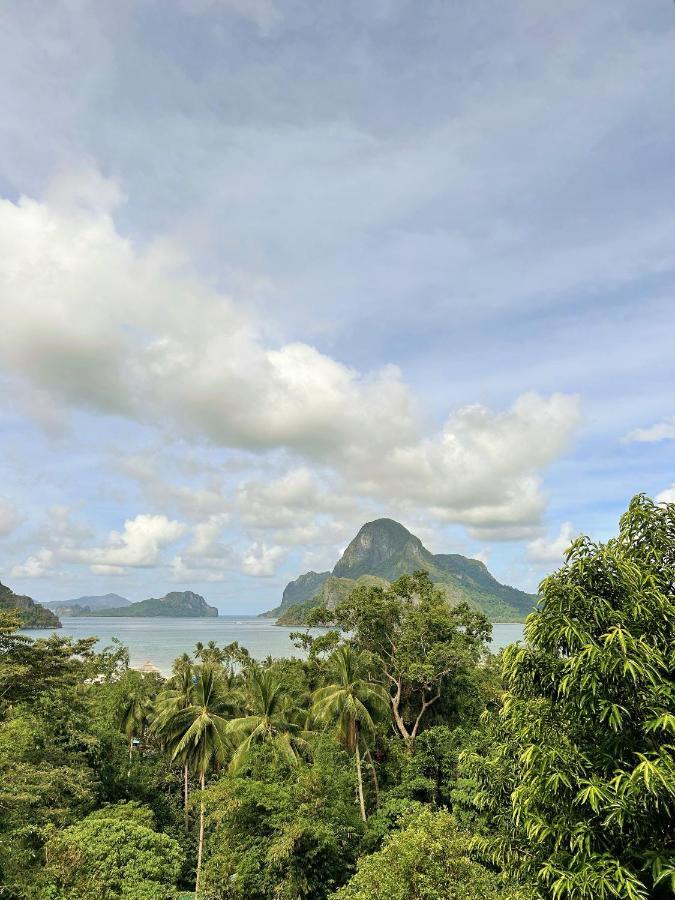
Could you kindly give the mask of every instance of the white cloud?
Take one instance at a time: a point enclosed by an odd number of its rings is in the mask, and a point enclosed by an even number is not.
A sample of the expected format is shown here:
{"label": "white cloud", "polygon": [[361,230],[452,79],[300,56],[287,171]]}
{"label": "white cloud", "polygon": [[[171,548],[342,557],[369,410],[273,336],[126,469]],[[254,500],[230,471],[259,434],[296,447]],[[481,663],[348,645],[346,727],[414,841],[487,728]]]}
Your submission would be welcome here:
{"label": "white cloud", "polygon": [[654,500],[658,503],[675,503],[675,483],[669,488],[665,489],[658,494]]}
{"label": "white cloud", "polygon": [[72,555],[74,559],[89,562],[94,570],[100,573],[118,570],[127,567],[149,567],[157,564],[162,548],[175,542],[185,533],[186,528],[184,524],[161,515],[140,514],[124,523],[123,532],[111,531],[106,546],[79,550]]}
{"label": "white cloud", "polygon": [[[524,394],[504,413],[473,404],[452,413],[436,435],[422,431],[422,409],[394,366],[363,374],[300,342],[267,347],[257,323],[230,300],[190,276],[174,246],[160,240],[141,252],[118,233],[110,211],[121,199],[119,189],[85,171],[81,186],[74,174],[51,191],[57,202],[0,201],[0,310],[5,326],[0,334],[1,364],[62,403],[160,426],[190,440],[205,437],[215,444],[256,453],[281,449],[304,462],[270,484],[246,482],[237,493],[238,506],[245,526],[287,529],[286,539],[308,540],[326,526],[318,516],[352,522],[368,503],[427,509],[439,520],[464,524],[477,539],[521,538],[539,523],[545,503],[539,476],[567,447],[581,419],[577,396]],[[165,482],[143,460],[132,459],[123,463],[151,496],[190,512],[192,518],[223,513],[227,506],[220,485],[192,490]],[[159,553],[151,529],[168,526],[166,517],[140,517],[105,547],[86,553],[91,565],[154,565]],[[249,570],[268,571],[270,557],[263,553],[246,564]],[[322,465],[321,484],[307,466]]]}
{"label": "white cloud", "polygon": [[118,233],[108,211],[80,207],[54,206],[23,198],[17,204],[0,200],[0,310],[6,320],[0,337],[3,365],[68,404],[143,420],[172,421],[183,433],[204,435],[221,444],[256,450],[283,446],[317,459],[341,453],[362,433],[370,432],[370,440],[382,447],[397,435],[412,437],[414,424],[413,399],[394,366],[364,376],[300,342],[266,349],[253,322],[227,298],[194,281],[176,266],[177,248],[160,241],[141,254]]}
{"label": "white cloud", "polygon": [[50,550],[46,548],[41,548],[37,553],[27,558],[24,563],[16,565],[11,569],[10,573],[13,578],[41,578],[53,574],[53,568],[57,561],[56,555]]}
{"label": "white cloud", "polygon": [[255,542],[242,552],[232,544],[222,540],[223,521],[217,516],[195,526],[192,531],[192,541],[183,552],[175,557],[171,563],[171,580],[185,583],[201,581],[215,582],[225,580],[229,572],[236,571],[250,576],[267,577],[274,575],[278,566],[286,556],[284,548],[274,545],[268,546],[263,542]]}
{"label": "white cloud", "polygon": [[526,554],[528,561],[536,563],[562,563],[566,551],[577,534],[571,522],[564,522],[561,526],[558,536],[548,539],[541,537],[532,541],[527,545]]}
{"label": "white cloud", "polygon": [[197,566],[189,559],[179,554],[170,563],[170,580],[177,583],[192,584],[199,582],[220,582],[225,580],[230,569],[220,561],[217,565],[211,560],[201,560]]}
{"label": "white cloud", "polygon": [[675,440],[675,415],[646,428],[636,429],[630,432],[624,439],[625,442],[633,442],[652,443],[667,440]]}
{"label": "white cloud", "polygon": [[525,394],[516,400],[511,409],[496,414],[481,406],[467,406],[450,416],[439,434],[415,444],[394,446],[379,459],[376,455],[364,465],[363,457],[350,465],[352,477],[363,492],[382,499],[393,496],[427,508],[441,520],[465,524],[475,538],[495,538],[501,533],[519,537],[540,520],[545,504],[537,473],[554,461],[567,447],[580,419],[579,397],[557,394],[545,398],[535,394]]}
{"label": "white cloud", "polygon": [[279,563],[281,562],[285,555],[285,551],[282,547],[276,546],[267,547],[265,544],[255,543],[246,551],[242,559],[242,571],[247,575],[259,577],[266,577],[273,576]]}

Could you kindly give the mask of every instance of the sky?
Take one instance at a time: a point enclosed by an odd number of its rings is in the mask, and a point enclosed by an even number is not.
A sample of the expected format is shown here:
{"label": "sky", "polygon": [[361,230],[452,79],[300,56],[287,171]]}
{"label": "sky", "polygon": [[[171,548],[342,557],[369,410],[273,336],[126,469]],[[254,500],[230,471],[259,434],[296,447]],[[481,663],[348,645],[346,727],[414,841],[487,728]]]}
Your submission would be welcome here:
{"label": "sky", "polygon": [[115,0],[0,1],[0,581],[43,602],[114,591],[133,600],[193,589],[225,613],[257,613],[278,604],[285,583],[305,571],[330,569],[361,524],[383,515],[401,521],[434,552],[456,552],[481,559],[502,582],[533,590],[578,533],[606,541],[634,493],[675,501],[675,7],[671,0],[560,0],[427,0]]}

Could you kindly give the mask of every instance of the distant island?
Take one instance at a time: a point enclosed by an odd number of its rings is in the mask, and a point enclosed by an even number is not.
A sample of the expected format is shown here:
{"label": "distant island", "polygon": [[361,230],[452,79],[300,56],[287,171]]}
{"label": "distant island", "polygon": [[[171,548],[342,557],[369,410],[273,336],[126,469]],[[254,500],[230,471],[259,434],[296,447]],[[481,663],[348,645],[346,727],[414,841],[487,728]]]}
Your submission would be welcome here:
{"label": "distant island", "polygon": [[533,609],[537,600],[537,596],[500,583],[492,576],[483,562],[457,554],[431,554],[419,539],[398,522],[385,518],[364,524],[331,571],[304,573],[285,587],[280,606],[265,613],[262,617],[276,617],[279,625],[301,625],[312,608],[325,605],[331,610],[358,585],[366,584],[386,586],[400,576],[422,570],[428,572],[434,582],[444,590],[452,604],[464,601],[483,612],[493,621],[522,622]]}
{"label": "distant island", "polygon": [[0,583],[0,611],[16,611],[19,615],[22,628],[38,628],[53,629],[62,627],[60,620],[52,611],[37,603],[28,596],[15,594],[10,588]]}
{"label": "distant island", "polygon": [[71,617],[83,616],[96,611],[104,609],[128,607],[132,604],[128,599],[114,593],[108,593],[104,595],[84,596],[66,601],[52,601],[42,604],[47,608],[51,610],[60,616]]}
{"label": "distant island", "polygon": [[135,603],[130,603],[126,600],[127,605],[107,608],[88,609],[78,614],[90,617],[181,617],[187,618],[218,617],[218,609],[207,604],[204,597],[191,591],[182,592],[171,592],[160,598],[151,598]]}

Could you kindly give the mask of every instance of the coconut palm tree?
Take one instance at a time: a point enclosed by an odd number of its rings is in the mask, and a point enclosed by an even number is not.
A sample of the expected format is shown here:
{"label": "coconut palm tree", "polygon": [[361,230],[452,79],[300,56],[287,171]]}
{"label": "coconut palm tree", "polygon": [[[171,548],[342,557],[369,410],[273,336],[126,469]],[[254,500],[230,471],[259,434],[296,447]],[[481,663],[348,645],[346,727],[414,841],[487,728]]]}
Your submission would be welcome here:
{"label": "coconut palm tree", "polygon": [[325,724],[336,723],[336,736],[349,752],[354,753],[356,764],[359,803],[362,819],[367,820],[364,797],[360,745],[365,734],[372,734],[376,718],[387,714],[389,706],[389,696],[383,685],[370,680],[371,661],[367,653],[356,650],[347,644],[335,650],[329,660],[330,683],[314,692],[310,715],[314,721]]}
{"label": "coconut palm tree", "polygon": [[256,667],[249,672],[247,682],[249,697],[248,710],[249,714],[230,721],[227,731],[235,749],[229,767],[231,775],[240,772],[248,763],[254,745],[269,744],[277,755],[293,766],[299,764],[301,751],[305,745],[302,729],[298,721],[303,713],[289,699],[284,690],[284,684],[279,675],[272,670]]}
{"label": "coconut palm tree", "polygon": [[[226,756],[228,747],[226,732],[228,718],[236,708],[236,698],[223,677],[222,670],[209,664],[195,669],[192,687],[189,693],[190,704],[167,716],[164,728],[169,743],[173,748],[172,759],[182,761],[197,775],[202,793],[205,788],[205,778],[209,768],[221,766]],[[200,805],[198,852],[195,890],[198,894],[202,864],[204,835],[204,803],[202,794]]]}
{"label": "coconut palm tree", "polygon": [[[151,730],[158,734],[164,745],[172,756],[182,735],[175,728],[175,720],[176,714],[188,708],[192,703],[194,686],[196,679],[195,671],[189,656],[185,655],[174,663],[174,674],[167,688],[158,695],[155,704],[155,717],[151,725]],[[189,766],[188,753],[184,752],[180,761],[183,766],[184,820],[186,832],[189,827]]]}
{"label": "coconut palm tree", "polygon": [[131,768],[133,745],[133,741],[143,735],[152,709],[152,703],[143,684],[142,677],[137,673],[133,673],[133,678],[127,673],[126,683],[122,685],[122,692],[117,710],[118,720],[128,742],[129,754],[129,759],[127,777],[131,775]]}

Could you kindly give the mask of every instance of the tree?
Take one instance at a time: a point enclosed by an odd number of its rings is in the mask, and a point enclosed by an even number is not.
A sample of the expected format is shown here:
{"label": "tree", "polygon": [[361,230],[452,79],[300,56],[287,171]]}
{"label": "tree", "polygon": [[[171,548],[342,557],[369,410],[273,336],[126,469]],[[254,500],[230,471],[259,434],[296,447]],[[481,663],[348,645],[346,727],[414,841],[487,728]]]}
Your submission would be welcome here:
{"label": "tree", "polygon": [[360,750],[360,743],[363,733],[372,733],[374,729],[374,719],[387,713],[389,705],[389,695],[381,684],[370,680],[369,675],[372,668],[372,662],[366,653],[345,645],[336,649],[329,660],[329,676],[332,680],[328,685],[314,692],[311,713],[312,719],[324,724],[336,721],[338,739],[350,753],[354,753],[356,762],[359,804],[363,821],[367,820],[364,797]]}
{"label": "tree", "polygon": [[248,714],[232,720],[229,724],[227,731],[235,747],[229,769],[231,774],[239,774],[249,763],[252,749],[258,744],[266,743],[271,745],[276,754],[292,766],[297,765],[300,759],[299,751],[305,746],[301,727],[296,720],[302,713],[291,701],[284,689],[284,683],[279,674],[270,669],[253,668],[249,673],[247,684],[248,690]]}
{"label": "tree", "polygon": [[203,665],[196,670],[194,683],[190,695],[190,705],[178,709],[166,720],[165,733],[170,744],[173,748],[172,758],[186,762],[190,770],[196,772],[201,788],[196,885],[197,893],[199,888],[204,839],[204,805],[203,794],[206,774],[212,766],[220,766],[226,757],[228,746],[226,734],[228,721],[226,717],[233,713],[236,701],[224,682],[222,671],[210,665]]}
{"label": "tree", "polygon": [[[151,728],[163,741],[166,748],[173,758],[175,750],[183,735],[175,729],[176,715],[192,706],[193,690],[196,678],[194,669],[189,658],[179,658],[174,667],[175,673],[170,681],[169,686],[158,695],[155,706],[155,716]],[[186,832],[189,828],[189,753],[186,749],[182,754],[184,822]]]}
{"label": "tree", "polygon": [[675,770],[673,740],[675,729],[675,505],[656,505],[644,496],[637,496],[621,520],[619,536],[603,545],[579,537],[567,552],[565,566],[542,582],[540,608],[527,619],[524,646],[513,645],[504,655],[504,672],[508,688],[501,713],[492,723],[493,747],[486,755],[475,754],[466,759],[467,772],[478,781],[475,802],[488,828],[476,844],[482,855],[517,877],[536,880],[543,895],[558,900],[594,900],[602,897],[635,900],[670,896],[675,889]]}
{"label": "tree", "polygon": [[46,876],[49,884],[43,895],[59,900],[88,900],[92,897],[119,898],[126,900],[172,900],[176,894],[175,886],[181,870],[182,852],[176,841],[155,831],[152,813],[148,810],[131,804],[122,804],[92,813],[79,823],[56,833],[46,845]]}
{"label": "tree", "polygon": [[392,833],[378,852],[361,858],[356,873],[347,885],[333,895],[334,900],[510,900],[525,899],[528,894],[500,885],[494,874],[470,858],[469,837],[458,830],[450,814],[444,810],[436,812],[424,809],[403,823],[403,828]]}
{"label": "tree", "polygon": [[119,704],[117,712],[119,724],[125,735],[128,743],[129,768],[127,775],[131,775],[131,768],[133,745],[134,740],[142,737],[150,717],[152,705],[143,677],[140,673],[129,670],[125,674],[120,685],[120,691]]}
{"label": "tree", "polygon": [[362,839],[363,825],[352,797],[353,762],[330,736],[322,733],[311,736],[313,754],[311,765],[301,764],[293,768],[275,765],[273,750],[268,742],[253,747],[253,774],[245,778],[226,775],[209,785],[205,793],[210,835],[205,853],[202,886],[207,897],[238,900],[323,900],[352,875]]}
{"label": "tree", "polygon": [[350,632],[357,647],[370,652],[380,660],[384,677],[390,688],[389,698],[395,727],[411,751],[427,713],[441,697],[444,688],[473,668],[485,653],[485,641],[489,638],[491,627],[485,616],[463,603],[450,608],[444,593],[433,585],[427,573],[419,572],[412,575],[404,575],[386,589],[378,586],[360,586],[331,613],[324,614],[327,619],[337,622],[345,631]]}

